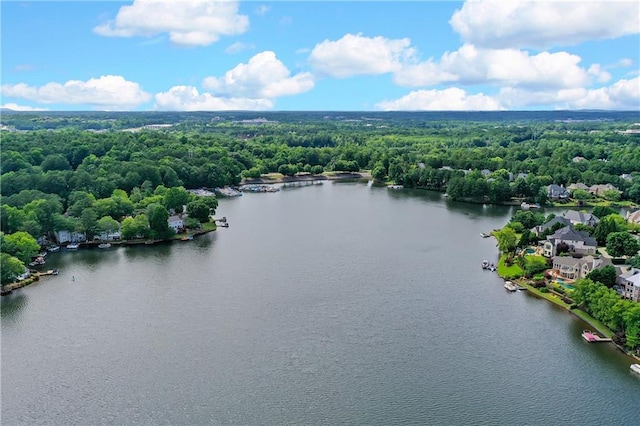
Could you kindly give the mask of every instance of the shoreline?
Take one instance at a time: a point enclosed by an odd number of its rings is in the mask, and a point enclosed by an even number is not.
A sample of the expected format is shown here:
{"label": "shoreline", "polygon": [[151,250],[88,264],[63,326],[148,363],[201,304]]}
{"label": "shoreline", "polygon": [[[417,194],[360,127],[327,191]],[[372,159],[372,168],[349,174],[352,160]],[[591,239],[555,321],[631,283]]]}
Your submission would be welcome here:
{"label": "shoreline", "polygon": [[331,172],[317,175],[306,174],[293,176],[287,176],[276,173],[261,176],[260,178],[246,178],[241,181],[239,185],[264,184],[273,184],[297,182],[329,181],[350,180],[357,179],[370,180],[373,178],[369,172]]}

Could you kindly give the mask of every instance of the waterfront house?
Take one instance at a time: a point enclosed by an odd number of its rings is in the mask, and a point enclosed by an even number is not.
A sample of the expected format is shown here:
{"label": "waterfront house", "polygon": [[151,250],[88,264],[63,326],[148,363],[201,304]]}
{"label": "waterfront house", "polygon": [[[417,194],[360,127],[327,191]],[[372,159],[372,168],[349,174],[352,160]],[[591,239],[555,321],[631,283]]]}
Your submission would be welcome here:
{"label": "waterfront house", "polygon": [[547,185],[547,194],[549,199],[555,201],[561,201],[569,199],[569,191],[564,186],[555,184]]}
{"label": "waterfront house", "polygon": [[592,185],[589,189],[589,192],[594,195],[599,196],[603,196],[606,191],[617,191],[618,193],[622,193],[621,192],[618,188],[613,185],[609,183],[605,184]]}
{"label": "waterfront house", "polygon": [[596,269],[600,269],[605,266],[612,265],[610,259],[602,257],[595,257],[590,255],[578,258],[567,256],[553,256],[552,268],[555,275],[567,279],[574,280],[585,277],[592,271]]}
{"label": "waterfront house", "polygon": [[185,228],[184,222],[182,216],[178,215],[173,215],[168,218],[168,226],[174,230],[175,232],[179,232],[181,230]]}
{"label": "waterfront house", "polygon": [[623,297],[631,300],[636,302],[640,302],[640,269],[632,268],[627,271],[619,275],[617,280],[618,284],[622,287],[623,293]]}
{"label": "waterfront house", "polygon": [[575,230],[571,224],[558,230],[553,234],[548,236],[546,240],[542,242],[544,256],[549,258],[555,256],[559,245],[564,244],[568,246],[570,253],[586,255],[592,255],[596,254],[597,243],[595,238],[591,237],[587,232]]}
{"label": "waterfront house", "polygon": [[595,227],[599,222],[599,218],[587,212],[574,210],[567,210],[561,215],[570,221],[572,225],[581,224],[591,227]]}
{"label": "waterfront house", "polygon": [[560,223],[564,226],[571,225],[571,221],[563,216],[557,216],[552,219],[544,224],[533,227],[530,231],[536,235],[541,235],[547,230],[552,229],[555,224]]}
{"label": "waterfront house", "polygon": [[633,180],[633,176],[630,174],[625,173],[618,176],[620,177],[620,178],[627,181],[631,182]]}
{"label": "waterfront house", "polygon": [[85,233],[78,232],[66,230],[54,231],[55,238],[58,244],[62,244],[72,242],[85,242],[87,238]]}

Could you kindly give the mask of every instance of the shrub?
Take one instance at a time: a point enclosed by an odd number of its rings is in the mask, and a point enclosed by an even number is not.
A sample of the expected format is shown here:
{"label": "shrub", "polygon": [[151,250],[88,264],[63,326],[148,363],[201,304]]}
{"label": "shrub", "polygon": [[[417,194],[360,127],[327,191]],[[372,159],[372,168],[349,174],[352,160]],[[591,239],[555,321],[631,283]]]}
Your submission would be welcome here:
{"label": "shrub", "polygon": [[538,290],[542,293],[548,293],[549,291],[550,290],[546,287],[542,287]]}

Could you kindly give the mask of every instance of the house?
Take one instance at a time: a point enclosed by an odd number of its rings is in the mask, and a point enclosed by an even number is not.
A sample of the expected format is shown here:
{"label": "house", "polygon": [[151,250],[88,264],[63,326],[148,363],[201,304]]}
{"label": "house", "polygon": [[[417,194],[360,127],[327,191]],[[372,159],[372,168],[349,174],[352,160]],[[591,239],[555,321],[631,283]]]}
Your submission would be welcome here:
{"label": "house", "polygon": [[94,236],[94,240],[107,241],[116,241],[121,239],[121,233],[118,229],[118,231],[106,232],[102,232],[101,234],[97,235]]}
{"label": "house", "polygon": [[598,196],[602,196],[607,191],[617,191],[618,193],[622,193],[621,192],[618,188],[613,185],[609,183],[605,184],[592,185],[589,189],[589,192],[594,195]]}
{"label": "house", "polygon": [[58,244],[62,244],[70,242],[83,242],[87,240],[86,233],[84,233],[66,230],[54,231],[55,238]]}
{"label": "house", "polygon": [[637,210],[633,212],[627,211],[626,215],[626,219],[629,223],[640,224],[640,210]]}
{"label": "house", "polygon": [[572,162],[576,163],[578,162],[584,161],[588,160],[584,157],[580,156],[576,156],[572,158]]}
{"label": "house", "polygon": [[547,194],[549,199],[554,201],[567,200],[569,197],[569,191],[563,186],[555,184],[547,185]]}
{"label": "house", "polygon": [[558,230],[553,234],[548,236],[546,240],[542,242],[543,250],[543,255],[546,257],[551,257],[556,256],[558,245],[563,243],[567,245],[570,253],[586,255],[592,255],[596,254],[597,243],[595,238],[591,237],[587,232],[575,230],[571,224]]}
{"label": "house", "polygon": [[581,224],[591,227],[595,227],[599,222],[599,218],[589,213],[581,211],[573,210],[567,210],[561,215],[570,221],[572,225]]}
{"label": "house", "polygon": [[590,255],[581,258],[577,258],[566,256],[553,256],[552,268],[556,275],[563,278],[573,280],[586,277],[590,272],[596,269],[600,269],[608,265],[613,265],[610,259],[602,257],[595,257]]}
{"label": "house", "polygon": [[627,181],[631,181],[633,180],[633,176],[631,174],[627,174],[625,173],[618,176],[620,177],[620,178]]}
{"label": "house", "polygon": [[182,216],[178,215],[173,215],[168,218],[168,226],[174,230],[174,231],[178,232],[183,229],[185,228],[184,222]]}
{"label": "house", "polygon": [[549,221],[541,225],[536,226],[530,230],[530,231],[536,235],[542,235],[546,230],[551,229],[558,223],[560,223],[564,226],[571,225],[571,221],[563,216],[557,216]]}
{"label": "house", "polygon": [[571,192],[576,191],[574,190],[578,189],[586,191],[589,191],[589,186],[588,186],[583,183],[577,182],[579,183],[573,183],[567,186],[567,189]]}
{"label": "house", "polygon": [[630,270],[619,275],[617,280],[618,284],[623,287],[623,297],[631,300],[636,302],[640,302],[640,269],[635,268],[631,268]]}

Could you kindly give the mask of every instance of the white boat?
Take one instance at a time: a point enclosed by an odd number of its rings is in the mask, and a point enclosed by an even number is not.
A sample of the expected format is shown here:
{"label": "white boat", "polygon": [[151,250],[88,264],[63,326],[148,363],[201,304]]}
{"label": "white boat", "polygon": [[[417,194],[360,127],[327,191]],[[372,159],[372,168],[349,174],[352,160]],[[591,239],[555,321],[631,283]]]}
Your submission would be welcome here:
{"label": "white boat", "polygon": [[66,247],[67,249],[72,250],[77,250],[79,248],[79,244],[75,243],[69,243]]}
{"label": "white boat", "polygon": [[488,260],[483,260],[482,263],[482,269],[486,269],[485,270],[489,268],[489,264]]}
{"label": "white boat", "polygon": [[48,246],[48,251],[51,252],[56,252],[60,250],[60,247],[57,245],[53,245],[49,247]]}
{"label": "white boat", "polygon": [[504,287],[509,291],[514,292],[514,291],[518,290],[518,286],[513,283],[514,282],[509,281],[505,281]]}
{"label": "white boat", "polygon": [[98,248],[102,249],[106,249],[111,247],[111,244],[109,243],[102,243],[98,245]]}
{"label": "white boat", "polygon": [[630,367],[631,370],[636,373],[640,374],[640,364],[632,364]]}
{"label": "white boat", "polygon": [[542,207],[538,204],[532,204],[524,202],[522,204],[521,202],[521,207],[523,210],[534,209],[538,209]]}

